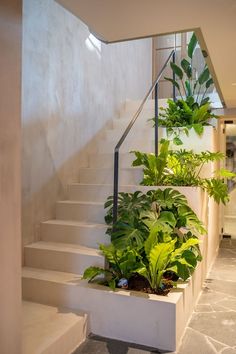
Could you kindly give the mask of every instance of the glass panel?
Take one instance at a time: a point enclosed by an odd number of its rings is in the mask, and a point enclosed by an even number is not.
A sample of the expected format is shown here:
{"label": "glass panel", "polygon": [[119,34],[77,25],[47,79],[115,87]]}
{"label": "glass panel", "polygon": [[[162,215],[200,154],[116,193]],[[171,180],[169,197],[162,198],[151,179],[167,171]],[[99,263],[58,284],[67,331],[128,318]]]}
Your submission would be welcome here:
{"label": "glass panel", "polygon": [[177,34],[171,34],[159,36],[157,38],[157,48],[160,49],[164,48],[173,47],[175,46],[175,35],[176,37],[176,46],[181,46],[181,34],[179,33]]}

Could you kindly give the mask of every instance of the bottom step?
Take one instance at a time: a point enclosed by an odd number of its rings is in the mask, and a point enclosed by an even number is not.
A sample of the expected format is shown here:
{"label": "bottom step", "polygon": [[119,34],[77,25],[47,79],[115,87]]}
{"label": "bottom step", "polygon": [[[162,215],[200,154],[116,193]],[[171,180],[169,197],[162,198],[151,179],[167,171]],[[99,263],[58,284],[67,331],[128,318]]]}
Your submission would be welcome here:
{"label": "bottom step", "polygon": [[83,315],[73,312],[69,309],[50,306],[24,301],[23,304],[23,325],[22,342],[23,346],[22,350],[22,354],[51,354],[55,353],[60,354],[67,354],[71,353],[86,339],[87,329],[87,315],[83,314]]}

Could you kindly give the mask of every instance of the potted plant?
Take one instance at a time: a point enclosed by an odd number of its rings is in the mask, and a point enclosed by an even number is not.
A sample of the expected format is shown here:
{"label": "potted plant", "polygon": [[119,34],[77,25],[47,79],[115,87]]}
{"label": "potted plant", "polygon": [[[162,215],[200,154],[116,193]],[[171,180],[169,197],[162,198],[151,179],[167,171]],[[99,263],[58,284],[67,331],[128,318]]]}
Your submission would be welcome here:
{"label": "potted plant", "polygon": [[195,50],[198,42],[195,34],[193,33],[187,49],[188,57],[181,60],[180,66],[173,62],[169,63],[176,79],[164,77],[166,80],[171,82],[176,88],[179,95],[176,100],[168,99],[166,108],[161,107],[159,117],[159,126],[165,127],[167,131],[167,137],[173,137],[173,142],[177,145],[181,145],[180,133],[185,133],[188,137],[190,129],[192,129],[200,136],[203,134],[204,126],[212,125],[212,119],[218,117],[212,113],[210,105],[210,98],[207,93],[213,84],[213,79],[211,78],[209,70],[206,63],[201,72],[198,73],[196,68],[193,65],[193,59]]}
{"label": "potted plant", "polygon": [[138,191],[134,193],[119,193],[118,218],[116,224],[112,226],[113,197],[109,197],[105,205],[108,210],[105,219],[108,225],[107,233],[111,236],[111,246],[100,245],[100,249],[104,255],[109,265],[107,269],[96,267],[90,267],[84,271],[84,278],[91,281],[97,277],[102,284],[110,286],[113,290],[117,287],[164,295],[168,293],[179,277],[184,280],[188,279],[196,267],[198,262],[202,259],[199,244],[198,236],[206,232],[204,226],[190,207],[184,195],[170,188],[151,190],[146,193]]}
{"label": "potted plant", "polygon": [[216,152],[204,151],[200,153],[195,153],[191,150],[182,149],[180,150],[169,150],[170,141],[162,139],[160,143],[161,146],[159,155],[156,158],[155,154],[149,153],[144,153],[137,151],[133,151],[136,157],[132,164],[134,167],[143,166],[143,170],[144,176],[141,184],[151,186],[184,186],[199,187],[207,192],[208,196],[213,198],[219,205],[220,201],[224,204],[228,203],[229,197],[227,185],[224,180],[226,178],[231,179],[236,176],[235,174],[225,169],[221,169],[213,173],[213,175],[207,178],[201,176],[201,172],[204,166],[210,162],[222,160],[225,156],[222,152]]}

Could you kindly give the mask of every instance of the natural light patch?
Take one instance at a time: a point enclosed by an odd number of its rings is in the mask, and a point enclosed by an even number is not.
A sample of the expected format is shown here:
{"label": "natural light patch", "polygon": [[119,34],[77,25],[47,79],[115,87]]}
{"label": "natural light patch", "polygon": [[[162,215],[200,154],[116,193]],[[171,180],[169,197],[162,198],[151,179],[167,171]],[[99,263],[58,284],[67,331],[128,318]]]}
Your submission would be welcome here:
{"label": "natural light patch", "polygon": [[89,37],[86,39],[85,43],[87,47],[90,51],[92,51],[96,53],[99,59],[101,58],[101,41],[98,40],[95,36],[90,33]]}

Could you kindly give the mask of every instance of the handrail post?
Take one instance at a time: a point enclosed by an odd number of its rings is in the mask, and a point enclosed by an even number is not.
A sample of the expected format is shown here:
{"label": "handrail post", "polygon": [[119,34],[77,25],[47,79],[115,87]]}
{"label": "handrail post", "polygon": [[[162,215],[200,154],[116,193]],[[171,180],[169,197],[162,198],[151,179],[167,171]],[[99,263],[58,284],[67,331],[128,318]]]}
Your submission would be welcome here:
{"label": "handrail post", "polygon": [[159,106],[158,108],[158,82],[155,86],[155,96],[154,94],[155,100],[155,154],[157,158],[158,155],[158,112],[159,114],[158,110]]}
{"label": "handrail post", "polygon": [[[174,84],[173,85],[173,101],[176,102],[176,88]],[[172,58],[174,64],[176,61],[176,53],[174,50]],[[175,81],[176,77],[175,73],[174,72],[173,70],[173,81]]]}
{"label": "handrail post", "polygon": [[113,199],[113,225],[116,223],[118,214],[118,190],[119,172],[119,150],[115,149],[114,158],[114,182]]}

